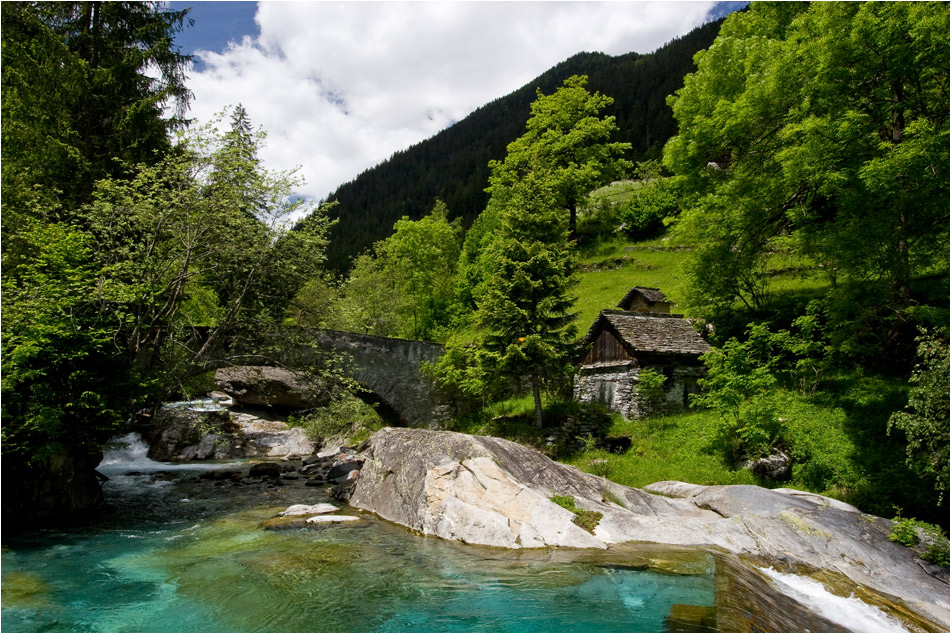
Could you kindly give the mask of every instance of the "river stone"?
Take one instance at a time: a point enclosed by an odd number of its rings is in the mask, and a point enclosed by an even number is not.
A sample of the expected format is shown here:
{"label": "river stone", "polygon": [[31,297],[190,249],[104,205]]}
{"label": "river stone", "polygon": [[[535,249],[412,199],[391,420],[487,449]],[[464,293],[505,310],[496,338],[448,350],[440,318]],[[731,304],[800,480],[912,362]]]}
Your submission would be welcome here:
{"label": "river stone", "polygon": [[742,464],[742,468],[750,470],[755,477],[776,481],[781,481],[788,480],[792,474],[792,459],[788,454],[782,451],[778,451],[768,456],[749,460]]}
{"label": "river stone", "polygon": [[342,523],[358,521],[362,518],[354,516],[340,515],[319,515],[317,516],[311,517],[306,520],[307,524],[319,524]]}
{"label": "river stone", "polygon": [[282,472],[280,463],[271,462],[254,463],[249,470],[249,477],[260,478],[279,478]]}
{"label": "river stone", "polygon": [[362,467],[364,461],[348,461],[341,463],[335,464],[328,472],[326,476],[327,480],[335,482],[341,482],[347,479],[349,474],[353,471],[358,470]]}
{"label": "river stone", "polygon": [[316,515],[335,512],[339,508],[329,503],[321,503],[314,505],[297,504],[289,507],[278,515],[284,517],[303,515]]}
{"label": "river stone", "polygon": [[257,415],[245,412],[217,411],[195,411],[184,408],[161,407],[153,416],[140,416],[137,422],[137,428],[149,446],[149,457],[156,461],[179,462],[192,460],[221,459],[248,457],[278,457],[308,455],[314,452],[315,445],[301,428],[293,428],[282,421],[269,418],[263,412]]}
{"label": "river stone", "polygon": [[247,445],[253,448],[248,456],[282,457],[292,455],[307,455],[313,453],[315,444],[301,427],[291,427],[282,421],[268,419],[242,412],[232,414],[232,420],[239,429]]}
{"label": "river stone", "polygon": [[[772,566],[784,572],[824,571],[863,589],[857,595],[877,594],[884,602],[895,601],[930,621],[942,632],[949,628],[949,584],[939,569],[918,558],[913,550],[888,541],[893,522],[863,513],[853,507],[818,495],[746,485],[704,486],[675,482],[655,483],[644,490],[625,487],[553,461],[538,452],[507,440],[431,430],[386,428],[372,435],[362,455],[365,461],[348,503],[425,534],[477,544],[509,548],[552,547],[604,548],[608,543],[639,542],[721,549],[761,566]],[[603,513],[593,535],[572,524],[572,514],[549,500],[554,495],[573,496],[578,507]]]}

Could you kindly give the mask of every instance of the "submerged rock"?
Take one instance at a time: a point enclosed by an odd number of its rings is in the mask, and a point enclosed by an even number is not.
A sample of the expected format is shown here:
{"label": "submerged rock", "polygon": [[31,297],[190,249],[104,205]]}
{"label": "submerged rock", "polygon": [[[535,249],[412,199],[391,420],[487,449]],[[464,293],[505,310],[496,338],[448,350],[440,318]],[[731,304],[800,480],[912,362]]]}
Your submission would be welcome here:
{"label": "submerged rock", "polygon": [[[509,548],[563,547],[600,548],[620,542],[641,542],[720,549],[784,571],[828,571],[891,601],[897,600],[945,630],[949,624],[949,588],[946,575],[917,557],[913,551],[888,541],[892,521],[865,514],[849,505],[822,496],[789,490],[770,490],[751,485],[703,486],[677,482],[655,483],[644,490],[625,487],[553,461],[538,452],[502,439],[426,430],[385,428],[372,436],[363,454],[364,463],[348,503],[425,534],[476,544]],[[592,535],[573,523],[574,513],[552,502],[552,496],[571,496],[577,508],[603,514]]]}
{"label": "submerged rock", "polygon": [[282,471],[280,463],[270,462],[254,463],[249,470],[249,477],[256,478],[280,478]]}
{"label": "submerged rock", "polygon": [[306,521],[307,524],[316,525],[322,524],[341,523],[360,521],[361,518],[355,516],[339,515],[319,515],[317,516],[309,517]]}

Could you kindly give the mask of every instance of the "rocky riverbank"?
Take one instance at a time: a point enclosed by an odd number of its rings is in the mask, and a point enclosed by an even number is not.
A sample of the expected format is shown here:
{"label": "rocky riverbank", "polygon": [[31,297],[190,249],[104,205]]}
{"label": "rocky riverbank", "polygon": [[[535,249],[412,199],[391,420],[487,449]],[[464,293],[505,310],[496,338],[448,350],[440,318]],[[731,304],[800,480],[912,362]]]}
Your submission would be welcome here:
{"label": "rocky riverbank", "polygon": [[888,541],[892,521],[868,515],[849,505],[825,497],[792,490],[770,490],[754,486],[699,486],[676,482],[655,483],[644,490],[625,487],[552,461],[538,452],[502,439],[426,430],[386,428],[372,436],[359,455],[365,462],[353,486],[350,504],[427,535],[504,548],[606,548],[610,543],[639,542],[700,547],[737,555],[757,565],[817,576],[844,592],[921,617],[921,627],[945,632],[950,625],[948,571],[921,560],[913,550]]}

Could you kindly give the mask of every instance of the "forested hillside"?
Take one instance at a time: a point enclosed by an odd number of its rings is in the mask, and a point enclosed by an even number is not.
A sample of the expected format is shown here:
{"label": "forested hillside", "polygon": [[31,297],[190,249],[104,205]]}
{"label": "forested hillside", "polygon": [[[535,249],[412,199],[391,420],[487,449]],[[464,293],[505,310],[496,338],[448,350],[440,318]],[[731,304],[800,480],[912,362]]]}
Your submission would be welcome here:
{"label": "forested hillside", "polygon": [[431,138],[396,154],[386,161],[338,188],[329,198],[339,203],[332,213],[340,220],[333,229],[328,254],[329,266],[343,272],[349,268],[353,257],[392,232],[394,222],[404,216],[417,220],[431,209],[437,197],[447,204],[450,219],[459,217],[467,227],[484,208],[488,197],[484,191],[489,175],[488,161],[504,158],[506,146],[521,134],[537,89],[549,94],[571,75],[588,75],[590,89],[614,97],[614,104],[605,110],[606,116],[615,116],[618,130],[613,140],[632,143],[629,159],[656,158],[667,139],[676,134],[676,125],[665,98],[683,85],[683,77],[694,70],[693,55],[713,43],[722,20],[704,25],[648,55],[632,53],[615,57],[599,53],[579,53],[517,90],[478,109],[469,116]]}

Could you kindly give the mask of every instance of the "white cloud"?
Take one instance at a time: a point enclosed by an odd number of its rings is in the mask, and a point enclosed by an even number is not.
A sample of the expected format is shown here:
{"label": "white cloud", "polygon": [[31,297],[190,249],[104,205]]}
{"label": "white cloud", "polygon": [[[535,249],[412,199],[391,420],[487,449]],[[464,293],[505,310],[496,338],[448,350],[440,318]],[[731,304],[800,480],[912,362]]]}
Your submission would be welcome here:
{"label": "white cloud", "polygon": [[253,123],[268,131],[268,145],[261,157],[271,169],[290,169],[300,164],[307,185],[300,193],[319,199],[399,150],[425,139],[489,101],[513,91],[556,64],[581,51],[599,51],[614,55],[635,51],[647,53],[703,23],[714,2],[260,2],[256,17],[261,37],[247,37],[220,53],[198,51],[203,69],[193,71],[188,82],[195,95],[190,116],[204,122],[227,105],[243,103]]}

